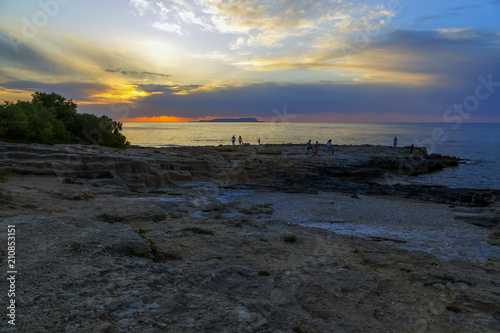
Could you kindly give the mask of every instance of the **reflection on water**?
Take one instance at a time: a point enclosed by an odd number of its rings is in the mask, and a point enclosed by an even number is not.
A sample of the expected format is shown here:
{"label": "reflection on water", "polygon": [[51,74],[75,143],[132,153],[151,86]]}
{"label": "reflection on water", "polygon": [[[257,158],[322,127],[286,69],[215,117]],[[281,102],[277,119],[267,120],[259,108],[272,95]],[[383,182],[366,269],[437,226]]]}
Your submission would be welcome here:
{"label": "reflection on water", "polygon": [[327,140],[332,139],[334,145],[350,145],[366,144],[392,146],[394,136],[398,136],[398,146],[407,146],[414,145],[427,147],[428,152],[454,156],[474,162],[457,168],[446,169],[442,172],[418,177],[418,181],[424,183],[441,184],[455,187],[488,188],[500,189],[500,135],[499,137],[500,124],[463,124],[456,129],[453,128],[454,124],[408,123],[248,123],[194,123],[123,123],[123,133],[132,144],[136,145],[156,147],[177,146],[205,146],[230,145],[232,136],[242,136],[243,142],[257,145],[259,137],[262,144],[305,144],[310,139],[326,145]]}
{"label": "reflection on water", "polygon": [[255,144],[260,137],[263,144],[306,143],[309,139],[326,144],[327,139],[331,139],[338,144],[369,144],[392,145],[393,136],[398,136],[400,145],[411,145],[414,141],[415,135],[426,135],[423,127],[410,124],[386,124],[344,123],[338,124],[330,123],[326,124],[316,123],[124,123],[124,133],[132,144],[144,146],[192,146],[230,144],[230,140],[233,135],[237,137],[242,136],[244,142]]}

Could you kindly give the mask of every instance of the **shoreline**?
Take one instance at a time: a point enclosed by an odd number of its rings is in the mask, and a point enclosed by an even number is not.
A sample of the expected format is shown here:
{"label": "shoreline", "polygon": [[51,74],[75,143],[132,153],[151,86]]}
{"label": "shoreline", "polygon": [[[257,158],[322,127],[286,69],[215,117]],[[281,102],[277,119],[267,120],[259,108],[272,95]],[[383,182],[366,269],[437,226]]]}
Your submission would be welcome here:
{"label": "shoreline", "polygon": [[[306,332],[343,331],[494,331],[500,328],[500,258],[497,192],[382,185],[373,182],[378,176],[396,168],[402,156],[389,154],[388,148],[364,146],[346,148],[334,159],[309,158],[288,146],[285,150],[267,147],[259,153],[254,149],[233,150],[222,147],[179,149],[133,148],[121,151],[92,146],[64,146],[18,145],[0,143],[0,168],[13,170],[0,185],[0,229],[15,224],[18,249],[18,328],[26,332],[65,331],[125,332],[198,331]],[[441,161],[422,156],[418,168],[436,168]],[[1,239],[1,249],[6,248],[6,237]],[[7,280],[1,280],[0,287],[6,288]]]}

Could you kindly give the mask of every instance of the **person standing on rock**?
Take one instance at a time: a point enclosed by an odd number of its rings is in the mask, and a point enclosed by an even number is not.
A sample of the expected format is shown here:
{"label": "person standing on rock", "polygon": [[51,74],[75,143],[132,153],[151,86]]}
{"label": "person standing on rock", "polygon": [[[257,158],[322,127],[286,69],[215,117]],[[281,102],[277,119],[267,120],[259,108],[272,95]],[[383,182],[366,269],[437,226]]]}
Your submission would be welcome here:
{"label": "person standing on rock", "polygon": [[394,137],[393,146],[394,148],[397,147],[398,140],[397,137]]}
{"label": "person standing on rock", "polygon": [[327,154],[332,154],[333,156],[332,140],[330,140],[332,139],[328,140],[327,145]]}
{"label": "person standing on rock", "polygon": [[311,150],[314,154],[313,148],[311,142],[311,141],[310,139],[307,143],[307,149],[306,154],[308,155],[309,150]]}
{"label": "person standing on rock", "polygon": [[239,136],[239,145],[242,145],[242,138],[243,137]]}
{"label": "person standing on rock", "polygon": [[261,145],[261,139],[259,137],[258,142],[258,144]]}
{"label": "person standing on rock", "polygon": [[318,148],[319,144],[317,140],[316,143],[314,145],[314,155],[312,156],[319,156],[318,153]]}
{"label": "person standing on rock", "polygon": [[234,135],[232,137],[232,145],[234,146],[235,145],[235,141],[236,139]]}

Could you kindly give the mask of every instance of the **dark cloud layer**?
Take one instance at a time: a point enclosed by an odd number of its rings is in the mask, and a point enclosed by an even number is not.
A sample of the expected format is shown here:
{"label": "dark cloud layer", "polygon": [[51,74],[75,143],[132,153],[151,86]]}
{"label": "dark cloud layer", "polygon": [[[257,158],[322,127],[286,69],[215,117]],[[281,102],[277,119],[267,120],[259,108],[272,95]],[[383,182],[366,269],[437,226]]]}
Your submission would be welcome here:
{"label": "dark cloud layer", "polygon": [[97,83],[81,83],[75,82],[53,83],[48,83],[29,81],[11,81],[4,83],[0,83],[0,88],[22,90],[33,92],[46,92],[48,93],[55,92],[63,96],[68,99],[79,100],[83,100],[87,99],[89,94],[105,90],[108,86]]}
{"label": "dark cloud layer", "polygon": [[124,75],[129,75],[127,74],[136,75],[150,75],[164,77],[168,77],[171,75],[161,73],[147,72],[143,72],[131,71],[118,68],[116,69],[106,69],[103,71],[110,73],[120,73]]}
{"label": "dark cloud layer", "polygon": [[[405,72],[433,74],[443,78],[442,83],[446,83],[448,87],[459,89],[465,88],[480,75],[499,72],[498,59],[500,52],[499,35],[490,32],[469,30],[445,31],[413,31],[397,30],[387,35],[382,41],[374,45],[374,49],[380,49],[399,54],[404,58],[399,61],[404,64]],[[404,56],[413,60],[405,62]]]}
{"label": "dark cloud layer", "polygon": [[[414,20],[416,22],[437,21],[441,19],[447,18],[450,16],[455,16],[465,11],[478,8],[490,6],[500,5],[500,0],[492,0],[488,1],[479,1],[481,2],[460,6],[455,6],[450,8],[447,14],[430,15],[426,15],[419,17]],[[499,10],[497,9],[492,7],[492,10]]]}
{"label": "dark cloud layer", "polygon": [[[208,115],[227,116],[247,116],[270,117],[274,115],[273,109],[281,109],[286,106],[289,113],[296,114],[314,114],[328,112],[343,114],[368,113],[394,114],[396,119],[399,114],[411,114],[421,116],[431,115],[440,116],[454,104],[463,102],[466,97],[474,94],[474,89],[480,82],[473,78],[469,90],[458,91],[444,87],[438,90],[427,87],[416,88],[393,85],[319,83],[301,84],[277,84],[273,83],[257,84],[241,87],[228,88],[213,92],[202,92],[186,95],[176,95],[172,94],[154,95],[137,101],[137,107],[130,108],[127,117],[149,116],[148,117],[164,115],[183,117],[203,117]],[[476,114],[482,117],[492,117],[498,115],[498,106],[500,102],[500,87],[498,94],[492,94],[489,99],[482,101]],[[113,116],[112,109],[104,110],[108,115]],[[500,83],[500,74],[492,79]],[[487,72],[483,75],[487,80]]]}

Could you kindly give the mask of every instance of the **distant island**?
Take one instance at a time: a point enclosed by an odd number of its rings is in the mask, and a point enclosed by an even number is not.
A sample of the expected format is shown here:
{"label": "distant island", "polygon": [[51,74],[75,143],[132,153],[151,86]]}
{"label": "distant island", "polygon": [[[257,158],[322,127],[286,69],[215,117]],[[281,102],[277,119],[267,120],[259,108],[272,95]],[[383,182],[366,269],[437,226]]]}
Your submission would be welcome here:
{"label": "distant island", "polygon": [[201,120],[198,122],[260,122],[255,118],[239,118],[235,119],[229,118],[217,118],[219,119],[205,120]]}

